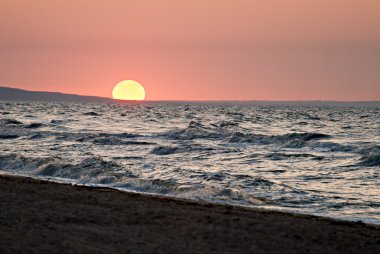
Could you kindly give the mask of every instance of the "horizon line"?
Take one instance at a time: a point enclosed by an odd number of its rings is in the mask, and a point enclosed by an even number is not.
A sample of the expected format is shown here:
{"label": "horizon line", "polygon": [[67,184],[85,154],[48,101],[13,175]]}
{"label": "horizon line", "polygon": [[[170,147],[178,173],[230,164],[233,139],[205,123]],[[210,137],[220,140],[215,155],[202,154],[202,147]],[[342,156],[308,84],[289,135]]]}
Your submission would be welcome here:
{"label": "horizon line", "polygon": [[344,103],[373,102],[380,102],[380,98],[379,100],[334,100],[328,99],[330,100],[320,99],[303,99],[281,100],[271,100],[249,99],[215,99],[199,100],[177,99],[173,99],[151,100],[143,100],[139,101],[131,100],[118,100],[111,97],[107,97],[92,95],[85,95],[81,94],[67,93],[56,91],[27,90],[25,89],[6,86],[0,86],[2,88],[18,90],[26,92],[47,93],[52,93],[66,95],[74,96],[89,97],[101,99],[110,100],[117,102],[240,102],[244,103],[253,102],[331,102]]}

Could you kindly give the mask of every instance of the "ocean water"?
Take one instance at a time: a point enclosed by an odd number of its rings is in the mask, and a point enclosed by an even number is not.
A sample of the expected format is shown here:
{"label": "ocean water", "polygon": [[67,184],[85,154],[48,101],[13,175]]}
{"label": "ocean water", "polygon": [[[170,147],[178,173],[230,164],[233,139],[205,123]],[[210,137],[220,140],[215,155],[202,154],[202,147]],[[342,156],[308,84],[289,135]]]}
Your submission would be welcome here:
{"label": "ocean water", "polygon": [[99,185],[128,190],[173,196],[210,202],[269,208],[380,224],[380,108],[300,107],[260,107],[251,105],[173,104],[155,103],[98,105],[92,104],[0,102],[0,169],[2,173],[16,174],[88,185]]}

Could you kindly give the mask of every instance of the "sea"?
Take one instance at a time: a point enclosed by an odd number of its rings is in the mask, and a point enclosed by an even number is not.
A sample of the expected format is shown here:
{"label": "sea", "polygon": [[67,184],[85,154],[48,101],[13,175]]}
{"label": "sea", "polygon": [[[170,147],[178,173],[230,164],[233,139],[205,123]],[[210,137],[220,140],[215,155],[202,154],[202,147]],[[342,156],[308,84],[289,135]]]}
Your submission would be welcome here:
{"label": "sea", "polygon": [[255,105],[248,103],[130,103],[96,104],[32,102],[0,102],[0,173],[18,175],[89,186],[104,186],[121,190],[139,192],[207,202],[286,211],[376,224],[380,224],[380,108],[372,107],[307,106]]}

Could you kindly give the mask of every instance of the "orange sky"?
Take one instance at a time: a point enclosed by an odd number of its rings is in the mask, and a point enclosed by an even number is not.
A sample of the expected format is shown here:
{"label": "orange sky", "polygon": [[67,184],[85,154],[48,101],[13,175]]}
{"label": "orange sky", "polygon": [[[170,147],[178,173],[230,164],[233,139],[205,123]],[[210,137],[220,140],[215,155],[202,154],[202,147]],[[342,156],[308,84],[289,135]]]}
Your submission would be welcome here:
{"label": "orange sky", "polygon": [[165,99],[184,100],[302,100],[314,99],[335,100],[380,100],[380,0],[236,0],[232,1],[216,0],[171,1],[167,0],[54,0],[0,0],[0,86],[9,86],[32,90],[41,90],[111,97],[112,86],[124,79],[135,79],[145,86],[148,100],[161,100]]}

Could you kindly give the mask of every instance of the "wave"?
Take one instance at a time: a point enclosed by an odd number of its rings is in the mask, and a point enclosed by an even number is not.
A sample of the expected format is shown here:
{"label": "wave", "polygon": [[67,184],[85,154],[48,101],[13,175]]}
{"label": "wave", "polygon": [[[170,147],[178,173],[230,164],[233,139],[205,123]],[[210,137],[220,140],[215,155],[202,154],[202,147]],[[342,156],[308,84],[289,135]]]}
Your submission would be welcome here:
{"label": "wave", "polygon": [[97,135],[99,137],[107,137],[124,138],[133,138],[140,137],[141,135],[130,133],[125,132],[119,133],[106,133],[102,132]]}
{"label": "wave", "polygon": [[187,145],[183,145],[181,146],[157,146],[152,149],[150,153],[152,154],[159,155],[168,155],[178,153],[190,152],[195,151],[199,152],[204,151],[213,151],[214,149],[210,147],[206,147],[198,145],[197,146]]}
{"label": "wave", "polygon": [[236,122],[224,121],[220,121],[216,123],[211,123],[210,125],[217,128],[222,128],[237,127],[239,124]]}
{"label": "wave", "polygon": [[362,155],[358,164],[360,166],[371,167],[380,166],[380,147],[378,146],[373,146],[371,147],[370,147],[362,149],[359,151]]}
{"label": "wave", "polygon": [[126,141],[121,139],[115,138],[96,138],[91,141],[95,144],[102,145],[154,145],[157,143],[150,142],[130,140]]}
{"label": "wave", "polygon": [[204,139],[214,139],[223,138],[223,134],[218,127],[216,132],[213,128],[209,128],[198,122],[192,121],[191,121],[188,126],[187,128],[174,130],[164,133],[162,136],[177,140],[183,140]]}
{"label": "wave", "polygon": [[[188,198],[223,203],[253,205],[262,205],[268,203],[273,203],[273,201],[267,198],[256,196],[254,192],[250,193],[240,189],[232,187],[225,187],[221,184],[215,184],[207,182],[212,181],[219,182],[222,174],[216,173],[210,173],[209,176],[214,180],[206,180],[206,183],[200,183],[196,184],[192,183],[183,183],[173,178],[169,178],[165,177],[152,179],[148,180],[144,179],[139,179],[139,181],[132,180],[126,183],[114,186],[123,189],[131,189],[144,192],[164,194],[167,195],[172,195],[183,198]],[[261,185],[260,181],[256,185],[257,186]]]}
{"label": "wave", "polygon": [[43,126],[43,124],[41,123],[32,123],[30,124],[25,126],[25,128],[32,129],[38,128]]}
{"label": "wave", "polygon": [[229,141],[234,143],[238,142],[249,143],[253,143],[257,142],[265,144],[278,143],[284,143],[294,141],[298,141],[305,142],[310,141],[330,138],[331,136],[326,134],[318,133],[292,133],[281,135],[273,135],[251,134],[245,134],[238,132],[236,132],[230,139]]}
{"label": "wave", "polygon": [[66,123],[65,122],[64,120],[54,120],[54,119],[49,122],[54,125]]}
{"label": "wave", "polygon": [[[280,135],[266,135],[260,134],[244,133],[236,131],[236,129],[237,123],[222,121],[215,124],[211,124],[212,127],[208,127],[198,122],[191,121],[187,127],[183,129],[177,129],[166,132],[161,135],[170,139],[179,140],[208,139],[216,139],[227,140],[231,143],[259,143],[263,144],[280,143],[284,143],[294,141],[307,142],[311,141],[331,138],[331,136],[327,134],[313,132],[299,133],[291,133]],[[232,131],[229,127],[233,127]]]}
{"label": "wave", "polygon": [[23,123],[17,120],[13,119],[2,119],[1,122],[2,125],[22,125]]}
{"label": "wave", "polygon": [[[127,139],[139,137],[141,136],[137,134],[125,133],[126,132],[120,133],[100,133],[96,134],[87,132],[77,132],[73,133],[65,132],[56,132],[58,133],[53,133],[56,137],[58,139],[63,140],[67,140],[81,142],[91,142],[97,144],[112,145],[129,144],[123,139]],[[136,141],[135,145],[136,144],[155,144],[153,143],[145,142],[141,141]],[[131,142],[128,143],[132,144],[132,140]]]}
{"label": "wave", "polygon": [[40,158],[26,157],[16,154],[0,155],[0,170],[9,171],[23,174],[27,174],[37,176],[73,179],[81,183],[97,183],[104,184],[105,182],[109,183],[113,183],[123,178],[127,177],[132,178],[137,177],[131,172],[126,170],[114,162],[104,160],[98,157],[92,157],[86,158],[79,162],[71,164],[64,161],[63,159],[50,157]]}
{"label": "wave", "polygon": [[263,156],[272,160],[286,160],[290,158],[302,158],[300,159],[306,158],[310,158],[313,160],[322,160],[325,158],[322,156],[316,156],[312,154],[300,153],[271,153]]}
{"label": "wave", "polygon": [[[222,172],[200,172],[197,176],[200,181],[198,184],[189,182],[179,181],[175,178],[167,176],[143,179],[139,177],[133,172],[127,170],[118,164],[112,161],[107,161],[97,157],[91,157],[85,158],[77,163],[69,163],[60,158],[46,157],[26,157],[16,154],[0,155],[0,169],[6,171],[40,177],[52,177],[56,179],[69,179],[81,184],[104,184],[112,187],[153,193],[168,194],[180,197],[188,197],[216,202],[222,202],[248,204],[255,205],[278,202],[274,199],[266,198],[262,196],[269,191],[292,193],[294,190],[288,187],[260,177],[253,177],[249,175],[241,174],[233,174]],[[223,182],[235,179],[237,186],[245,186],[249,191],[231,186],[225,186]],[[279,201],[284,202],[289,202],[287,199]]]}
{"label": "wave", "polygon": [[83,115],[90,116],[100,116],[100,114],[92,111],[90,112],[83,113]]}
{"label": "wave", "polygon": [[0,134],[0,139],[15,139],[20,137],[18,135],[10,134]]}
{"label": "wave", "polygon": [[40,133],[36,133],[38,134],[31,135],[29,138],[29,140],[33,140],[42,139],[46,137],[46,136]]}
{"label": "wave", "polygon": [[38,128],[44,125],[41,123],[35,123],[25,124],[20,121],[13,119],[3,119],[1,120],[0,121],[1,125],[7,127],[12,127],[23,126],[24,128],[31,129]]}
{"label": "wave", "polygon": [[178,151],[178,147],[162,146],[158,146],[154,148],[151,151],[152,154],[159,155],[167,155],[176,153]]}
{"label": "wave", "polygon": [[286,141],[289,140],[297,140],[308,141],[320,139],[326,139],[331,137],[330,135],[319,133],[291,133],[289,134],[282,135],[278,136],[275,136],[275,138],[282,139]]}
{"label": "wave", "polygon": [[311,145],[310,146],[310,147],[318,149],[325,149],[331,152],[351,152],[355,153],[357,149],[354,146],[346,144],[341,144],[333,142],[329,142],[323,141],[325,142],[317,142]]}
{"label": "wave", "polygon": [[90,142],[97,145],[154,145],[157,143],[133,139],[137,138],[142,136],[137,134],[123,132],[119,133],[107,133],[103,132],[99,133],[85,132],[70,132],[69,130],[63,131],[65,129],[59,129],[62,131],[51,130],[41,131],[40,128],[45,126],[48,128],[50,124],[54,126],[63,122],[60,121],[48,124],[36,122],[28,124],[23,124],[23,123],[13,119],[0,120],[0,123],[4,124],[0,128],[0,139],[15,139],[21,137],[27,137],[28,140],[32,140],[51,137],[61,142],[69,141],[82,142]]}

